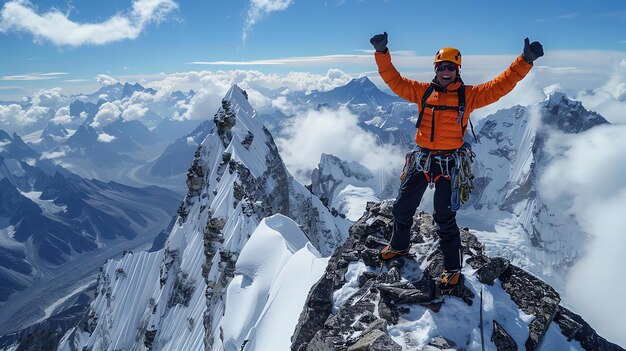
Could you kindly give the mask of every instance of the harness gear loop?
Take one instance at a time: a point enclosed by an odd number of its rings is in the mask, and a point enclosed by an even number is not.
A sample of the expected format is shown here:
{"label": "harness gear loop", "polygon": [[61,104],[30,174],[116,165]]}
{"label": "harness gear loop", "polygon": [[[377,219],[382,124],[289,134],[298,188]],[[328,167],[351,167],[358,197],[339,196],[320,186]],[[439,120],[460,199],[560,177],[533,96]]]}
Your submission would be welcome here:
{"label": "harness gear loop", "polygon": [[[462,203],[466,203],[469,199],[470,194],[474,188],[474,178],[471,166],[476,155],[471,149],[471,145],[466,142],[462,147],[456,150],[440,151],[424,149],[419,147],[408,152],[405,156],[405,162],[400,179],[403,180],[410,174],[415,171],[423,173],[427,181],[429,188],[434,188],[438,180],[442,177],[451,181],[451,209],[456,212]],[[439,167],[440,172],[435,177],[431,172],[431,163],[434,161]]]}

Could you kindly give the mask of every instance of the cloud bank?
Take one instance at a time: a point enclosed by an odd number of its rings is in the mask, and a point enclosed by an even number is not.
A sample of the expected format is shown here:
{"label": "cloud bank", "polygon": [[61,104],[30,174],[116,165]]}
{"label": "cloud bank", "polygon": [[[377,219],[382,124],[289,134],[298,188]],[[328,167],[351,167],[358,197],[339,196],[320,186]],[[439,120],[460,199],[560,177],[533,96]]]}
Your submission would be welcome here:
{"label": "cloud bank", "polygon": [[275,139],[282,158],[292,174],[304,184],[310,183],[310,173],[318,165],[322,153],[332,154],[344,160],[359,162],[371,170],[376,171],[384,170],[397,173],[402,167],[404,160],[404,152],[392,146],[386,145],[378,145],[374,135],[361,129],[358,125],[358,116],[345,109],[335,110],[324,109],[320,110],[310,110],[287,121],[283,129],[283,134]]}
{"label": "cloud bank", "polygon": [[136,39],[150,23],[159,23],[165,20],[169,14],[178,8],[178,4],[172,0],[134,0],[132,8],[122,13],[119,13],[100,23],[81,23],[70,20],[67,15],[56,9],[52,9],[47,12],[40,13],[35,5],[27,0],[13,0],[5,3],[0,13],[0,32],[11,32],[28,33],[32,35],[36,43],[49,42],[56,46],[65,46],[76,47],[84,45],[102,45],[123,40]]}
{"label": "cloud bank", "polygon": [[608,125],[596,127],[582,134],[562,136],[556,142],[567,150],[549,166],[542,180],[542,193],[550,198],[572,204],[571,209],[584,231],[591,235],[589,245],[585,248],[581,258],[569,271],[566,293],[567,301],[575,306],[575,312],[581,314],[601,335],[618,344],[626,345],[626,323],[617,318],[606,318],[606,316],[620,316],[626,314],[626,305],[618,303],[596,303],[600,301],[613,301],[617,297],[626,296],[626,280],[620,278],[624,261],[624,249],[626,245],[623,218],[626,211],[626,165],[620,161],[626,153],[626,125]]}

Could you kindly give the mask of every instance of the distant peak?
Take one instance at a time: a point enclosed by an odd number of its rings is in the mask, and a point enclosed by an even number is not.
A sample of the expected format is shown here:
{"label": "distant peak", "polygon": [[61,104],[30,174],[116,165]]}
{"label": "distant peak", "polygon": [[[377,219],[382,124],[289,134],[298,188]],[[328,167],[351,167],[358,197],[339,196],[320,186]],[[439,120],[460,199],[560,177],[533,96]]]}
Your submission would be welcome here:
{"label": "distant peak", "polygon": [[374,84],[367,76],[363,76],[358,78],[352,79],[352,81],[347,84],[369,85],[374,85]]}
{"label": "distant peak", "polygon": [[548,107],[549,106],[562,104],[567,105],[581,105],[581,102],[570,98],[567,96],[565,92],[559,91],[553,91],[548,93],[546,98],[545,101]]}

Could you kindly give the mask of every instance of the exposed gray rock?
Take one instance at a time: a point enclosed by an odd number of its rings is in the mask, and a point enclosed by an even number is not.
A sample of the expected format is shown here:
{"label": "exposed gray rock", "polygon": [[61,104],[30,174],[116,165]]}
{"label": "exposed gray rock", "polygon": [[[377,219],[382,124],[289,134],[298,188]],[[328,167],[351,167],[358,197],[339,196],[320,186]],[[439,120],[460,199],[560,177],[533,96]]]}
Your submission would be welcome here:
{"label": "exposed gray rock", "polygon": [[500,280],[505,291],[510,295],[512,300],[518,305],[521,310],[528,314],[535,316],[529,327],[529,336],[525,343],[526,350],[535,350],[541,342],[544,335],[558,310],[560,300],[560,296],[551,286],[518,267],[510,265],[508,269],[500,276]]}
{"label": "exposed gray rock", "polygon": [[402,350],[402,347],[393,341],[387,334],[380,330],[376,329],[364,334],[358,341],[346,350],[351,351],[398,351]]}
{"label": "exposed gray rock", "polygon": [[242,142],[241,142],[243,146],[247,149],[249,149],[249,148],[252,143],[254,139],[254,134],[252,134],[249,130],[248,133]]}
{"label": "exposed gray rock", "polygon": [[484,265],[479,269],[477,274],[480,282],[484,284],[493,285],[493,282],[510,266],[510,261],[504,258],[500,257],[496,257],[489,260],[489,262]]}
{"label": "exposed gray rock", "polygon": [[515,341],[498,322],[494,320],[493,323],[493,332],[491,340],[495,345],[498,351],[518,351],[517,343]]}
{"label": "exposed gray rock", "polygon": [[559,306],[557,313],[554,320],[559,326],[564,335],[570,340],[574,339],[574,340],[578,341],[585,350],[622,351],[625,349],[610,342],[597,334],[593,328],[578,315],[564,307]]}
{"label": "exposed gray rock", "polygon": [[397,304],[424,303],[429,302],[433,300],[433,295],[428,291],[419,290],[411,282],[400,282],[395,284],[377,286],[384,299]]}
{"label": "exposed gray rock", "polygon": [[438,349],[442,349],[442,350],[455,348],[456,344],[452,341],[442,336],[437,336],[432,338],[428,345]]}
{"label": "exposed gray rock", "polygon": [[[409,312],[413,305],[422,305],[437,313],[441,307],[440,294],[436,284],[443,269],[443,258],[439,250],[432,250],[438,238],[432,216],[421,212],[416,213],[412,229],[410,256],[390,260],[381,271],[378,253],[390,238],[393,223],[391,213],[392,201],[368,203],[366,214],[350,228],[350,236],[342,246],[334,252],[324,275],[311,291],[292,339],[292,350],[389,350],[401,349],[387,334],[388,327],[396,324],[404,314]],[[468,264],[477,271],[478,279],[485,284],[492,284],[498,278],[503,288],[524,313],[534,316],[529,326],[528,337],[525,344],[526,350],[534,350],[538,348],[547,329],[553,320],[561,326],[564,335],[579,341],[588,350],[622,350],[599,336],[580,317],[559,306],[560,298],[557,292],[547,284],[500,257],[490,258],[484,254],[484,245],[466,228],[461,228],[461,236],[464,255]],[[344,286],[347,269],[355,262],[361,262],[373,270],[358,277],[359,289],[333,313],[333,293]],[[517,350],[517,344],[498,323],[494,321],[494,333],[491,339],[498,350]],[[466,345],[456,345],[443,335],[432,339],[421,350],[440,350],[463,349]],[[475,298],[473,289],[464,284],[450,293],[471,305]]]}

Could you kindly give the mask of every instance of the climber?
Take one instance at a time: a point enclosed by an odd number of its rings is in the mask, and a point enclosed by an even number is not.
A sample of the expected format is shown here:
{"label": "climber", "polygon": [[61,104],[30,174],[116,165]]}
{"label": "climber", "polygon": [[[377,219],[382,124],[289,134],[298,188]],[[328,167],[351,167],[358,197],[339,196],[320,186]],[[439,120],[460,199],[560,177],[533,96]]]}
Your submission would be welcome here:
{"label": "climber", "polygon": [[388,37],[387,32],[373,36],[370,41],[375,50],[375,59],[381,76],[387,85],[399,96],[418,105],[420,111],[416,126],[415,142],[418,148],[408,154],[399,192],[393,206],[394,225],[390,243],[381,250],[380,257],[383,261],[399,256],[408,255],[410,247],[410,230],[415,212],[420,203],[427,186],[435,187],[433,215],[440,240],[440,249],[444,257],[444,268],[439,286],[442,292],[451,292],[463,279],[461,272],[463,261],[460,234],[456,221],[456,212],[451,206],[452,189],[450,176],[458,150],[463,146],[466,129],[471,111],[495,102],[508,93],[529,73],[535,60],[543,55],[543,46],[538,42],[531,42],[525,38],[523,53],[517,57],[508,69],[491,81],[475,86],[469,85],[465,86],[460,76],[462,61],[461,52],[454,48],[446,47],[439,50],[434,56],[434,66],[435,76],[432,82],[420,82],[402,77],[391,62],[391,56],[387,47]]}

